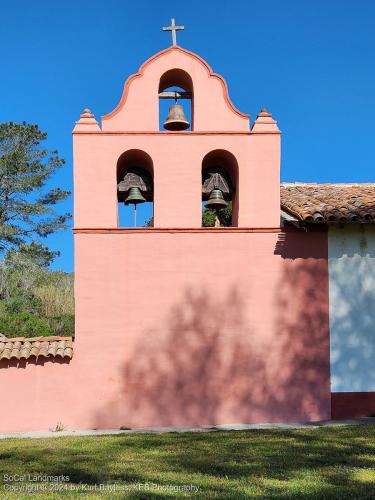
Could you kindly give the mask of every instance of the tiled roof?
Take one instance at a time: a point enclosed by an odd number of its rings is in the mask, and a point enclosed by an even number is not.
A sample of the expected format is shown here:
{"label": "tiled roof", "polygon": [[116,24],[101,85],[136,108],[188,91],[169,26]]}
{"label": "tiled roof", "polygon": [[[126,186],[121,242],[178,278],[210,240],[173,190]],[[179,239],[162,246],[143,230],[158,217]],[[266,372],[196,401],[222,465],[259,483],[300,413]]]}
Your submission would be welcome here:
{"label": "tiled roof", "polygon": [[0,360],[21,359],[27,359],[33,357],[51,357],[72,358],[73,354],[73,342],[71,337],[62,337],[58,336],[23,338],[25,337],[13,338],[7,338],[1,335],[0,340]]}
{"label": "tiled roof", "polygon": [[375,222],[375,183],[349,184],[283,183],[281,186],[281,208],[301,221],[310,223],[345,222]]}

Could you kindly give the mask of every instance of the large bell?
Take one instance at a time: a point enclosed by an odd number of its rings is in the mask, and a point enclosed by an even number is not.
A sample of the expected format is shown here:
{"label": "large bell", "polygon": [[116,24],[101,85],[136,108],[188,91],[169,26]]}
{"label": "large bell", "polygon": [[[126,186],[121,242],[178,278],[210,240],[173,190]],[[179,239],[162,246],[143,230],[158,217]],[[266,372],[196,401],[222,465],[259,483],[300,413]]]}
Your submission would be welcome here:
{"label": "large bell", "polygon": [[222,191],[219,189],[213,189],[210,194],[209,198],[206,204],[206,208],[217,210],[223,209],[224,208],[228,205],[224,198]]}
{"label": "large bell", "polygon": [[128,195],[125,200],[125,205],[132,204],[136,205],[145,202],[146,200],[143,196],[140,189],[137,187],[131,187],[129,190]]}
{"label": "large bell", "polygon": [[175,131],[180,131],[185,130],[189,128],[190,124],[186,118],[184,112],[183,106],[178,104],[173,104],[175,105],[170,106],[168,115],[166,120],[163,125],[166,130]]}

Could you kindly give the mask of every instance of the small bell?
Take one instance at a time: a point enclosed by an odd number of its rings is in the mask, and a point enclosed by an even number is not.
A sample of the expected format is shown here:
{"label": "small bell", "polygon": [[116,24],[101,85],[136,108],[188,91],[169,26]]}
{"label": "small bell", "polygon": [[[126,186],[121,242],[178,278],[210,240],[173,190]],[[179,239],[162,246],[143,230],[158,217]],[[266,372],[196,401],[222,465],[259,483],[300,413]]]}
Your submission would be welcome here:
{"label": "small bell", "polygon": [[206,208],[217,210],[223,209],[224,208],[228,205],[224,198],[223,194],[221,190],[216,188],[211,191],[209,198],[206,204]]}
{"label": "small bell", "polygon": [[173,131],[180,131],[185,130],[189,128],[190,124],[186,118],[184,111],[183,106],[178,104],[173,104],[175,105],[170,106],[168,115],[166,120],[163,125],[166,130]]}
{"label": "small bell", "polygon": [[145,202],[146,200],[143,196],[140,189],[137,187],[130,187],[128,195],[125,200],[125,205],[132,204],[136,205]]}

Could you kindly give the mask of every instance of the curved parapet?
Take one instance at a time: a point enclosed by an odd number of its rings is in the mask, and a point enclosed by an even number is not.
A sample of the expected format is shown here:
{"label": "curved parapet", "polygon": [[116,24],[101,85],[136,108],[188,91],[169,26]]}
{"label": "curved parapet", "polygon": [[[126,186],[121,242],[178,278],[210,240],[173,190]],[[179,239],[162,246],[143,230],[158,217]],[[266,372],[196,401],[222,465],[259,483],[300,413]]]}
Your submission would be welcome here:
{"label": "curved parapet", "polygon": [[234,106],[230,99],[226,82],[221,76],[213,72],[210,66],[200,56],[178,46],[173,46],[154,55],[141,66],[138,72],[130,76],[125,84],[123,94],[117,107],[107,115],[102,116],[102,131],[159,131],[158,100],[158,92],[160,81],[164,74],[176,70],[182,70],[190,75],[194,89],[193,102],[194,124],[194,131],[203,131],[238,132],[249,131],[249,115],[243,113]]}

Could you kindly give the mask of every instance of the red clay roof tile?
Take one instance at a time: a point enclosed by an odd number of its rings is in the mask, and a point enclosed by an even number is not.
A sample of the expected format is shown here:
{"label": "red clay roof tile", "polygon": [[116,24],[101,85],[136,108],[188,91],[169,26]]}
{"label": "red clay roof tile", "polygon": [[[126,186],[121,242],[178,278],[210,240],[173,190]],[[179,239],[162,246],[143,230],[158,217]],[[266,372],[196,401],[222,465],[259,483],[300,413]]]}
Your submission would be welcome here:
{"label": "red clay roof tile", "polygon": [[281,208],[301,221],[312,223],[343,222],[343,223],[358,222],[371,222],[375,221],[375,183],[351,184],[331,184],[301,183],[283,183],[280,190],[281,202]]}
{"label": "red clay roof tile", "polygon": [[27,359],[31,357],[37,358],[42,356],[50,358],[58,357],[65,358],[72,358],[73,354],[73,341],[72,337],[62,337],[58,336],[23,338],[8,338],[2,335],[0,338],[0,360],[5,359]]}

